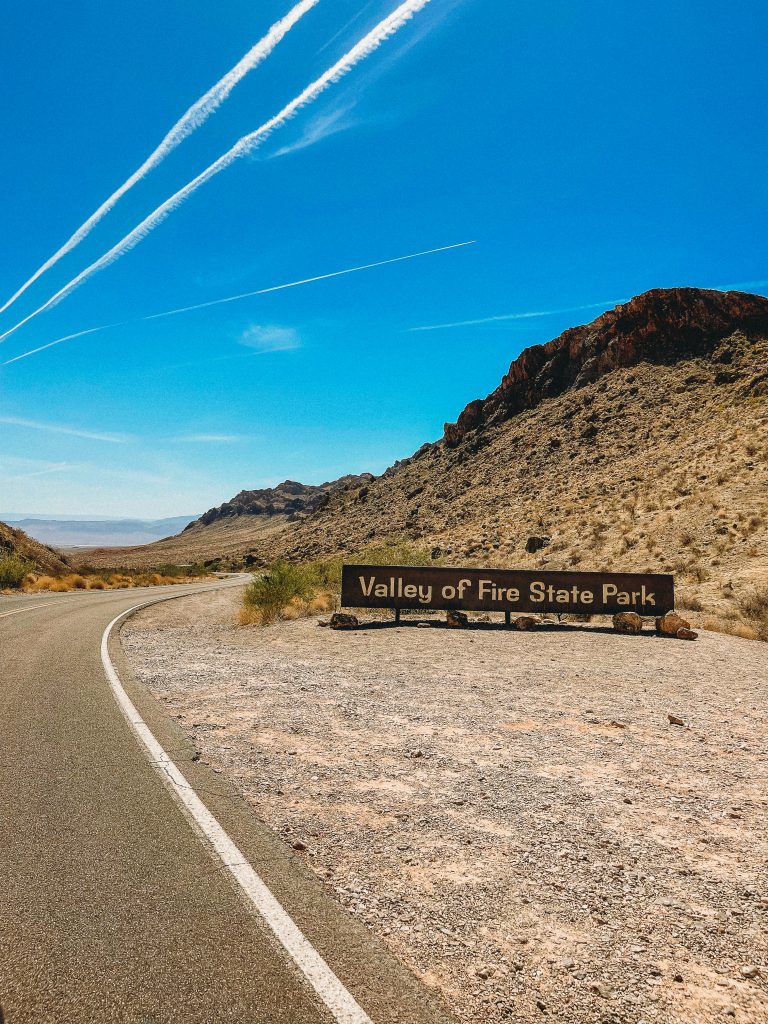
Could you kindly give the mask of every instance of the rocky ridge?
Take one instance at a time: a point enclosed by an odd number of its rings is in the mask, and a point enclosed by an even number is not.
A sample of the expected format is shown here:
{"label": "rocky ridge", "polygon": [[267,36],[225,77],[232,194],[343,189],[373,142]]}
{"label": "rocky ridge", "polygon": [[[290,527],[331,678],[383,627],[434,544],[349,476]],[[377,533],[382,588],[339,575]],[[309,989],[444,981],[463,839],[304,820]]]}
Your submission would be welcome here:
{"label": "rocky ridge", "polygon": [[294,517],[300,513],[309,513],[321,506],[331,493],[345,487],[362,485],[374,479],[371,474],[347,475],[339,479],[318,485],[307,485],[295,481],[287,480],[272,488],[243,490],[228,502],[209,510],[198,519],[188,525],[184,530],[192,530],[211,525],[222,520],[242,516],[283,516]]}
{"label": "rocky ridge", "polygon": [[454,423],[446,423],[444,437],[447,447],[456,447],[471,431],[506,419],[547,399],[594,382],[611,371],[645,362],[664,364],[705,356],[737,326],[743,331],[768,333],[768,299],[739,292],[721,292],[690,288],[652,289],[603,314],[590,324],[569,329],[552,341],[526,349],[511,365],[498,388],[486,398],[471,401]]}

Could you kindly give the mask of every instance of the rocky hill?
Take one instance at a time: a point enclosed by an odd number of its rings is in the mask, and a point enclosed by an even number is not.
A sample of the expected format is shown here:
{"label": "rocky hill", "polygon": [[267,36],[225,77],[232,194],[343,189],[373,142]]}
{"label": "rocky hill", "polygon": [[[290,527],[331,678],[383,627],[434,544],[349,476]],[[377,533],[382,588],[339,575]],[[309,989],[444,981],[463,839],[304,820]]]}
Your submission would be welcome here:
{"label": "rocky hill", "polygon": [[315,486],[287,480],[273,488],[242,491],[229,501],[208,511],[198,519],[185,528],[192,531],[201,526],[209,526],[224,519],[242,516],[283,516],[294,517],[299,513],[311,512],[320,506],[334,491],[351,486],[361,485],[373,479],[371,474],[345,476],[337,480]]}
{"label": "rocky hill", "polygon": [[446,424],[444,437],[391,467],[380,477],[341,485],[305,514],[273,517],[229,516],[210,526],[191,529],[173,540],[125,554],[137,561],[169,560],[174,547],[194,538],[203,549],[258,564],[279,556],[310,558],[349,552],[398,536],[411,537],[451,562],[528,567],[672,571],[691,601],[738,600],[739,594],[768,582],[768,299],[742,293],[682,288],[651,291],[518,356],[494,393],[469,403],[456,422]]}
{"label": "rocky hill", "polygon": [[150,544],[128,547],[98,547],[78,554],[79,563],[85,568],[123,567],[130,568],[146,568],[168,563],[184,564],[203,561],[222,560],[225,565],[237,566],[262,561],[262,556],[258,552],[272,544],[272,538],[284,528],[296,525],[322,507],[334,493],[366,485],[375,478],[370,474],[350,475],[319,485],[309,485],[287,480],[273,488],[242,491],[229,501],[208,511],[191,523],[178,535]]}
{"label": "rocky hill", "polygon": [[68,565],[65,559],[53,549],[34,540],[21,530],[12,527],[0,521],[0,557],[8,555],[16,555],[24,560],[34,564],[35,568],[47,573],[54,574],[68,570]]}

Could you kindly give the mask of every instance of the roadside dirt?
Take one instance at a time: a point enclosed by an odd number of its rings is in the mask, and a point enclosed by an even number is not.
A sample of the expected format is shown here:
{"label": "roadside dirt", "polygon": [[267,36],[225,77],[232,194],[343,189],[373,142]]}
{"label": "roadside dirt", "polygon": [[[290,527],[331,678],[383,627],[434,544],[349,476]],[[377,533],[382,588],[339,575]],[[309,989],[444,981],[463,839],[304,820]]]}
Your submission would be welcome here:
{"label": "roadside dirt", "polygon": [[[533,633],[508,632],[493,624],[465,631],[407,624],[334,633],[308,618],[263,629],[234,626],[239,591],[181,599],[146,610],[124,625],[121,641],[139,677],[193,736],[204,760],[233,779],[258,815],[304,855],[344,906],[377,933],[466,1022],[686,1022],[742,1021],[763,1024],[768,1018],[768,748],[765,710],[768,687],[768,648],[763,644],[705,632],[696,643],[621,636],[589,626],[555,627]],[[670,713],[687,724],[670,725]]]}

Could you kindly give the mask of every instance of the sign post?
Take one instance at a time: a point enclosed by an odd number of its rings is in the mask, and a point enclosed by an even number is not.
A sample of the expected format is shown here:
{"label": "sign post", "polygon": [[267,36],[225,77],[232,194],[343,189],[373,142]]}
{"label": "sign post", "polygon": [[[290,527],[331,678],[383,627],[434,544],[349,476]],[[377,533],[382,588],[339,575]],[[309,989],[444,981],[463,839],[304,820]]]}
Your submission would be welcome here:
{"label": "sign post", "polygon": [[513,612],[544,612],[611,615],[623,611],[632,611],[642,615],[660,616],[674,608],[674,578],[667,574],[538,571],[529,570],[359,565],[344,564],[342,572],[342,605],[346,607],[394,609],[397,622],[403,609],[503,612],[508,626]]}

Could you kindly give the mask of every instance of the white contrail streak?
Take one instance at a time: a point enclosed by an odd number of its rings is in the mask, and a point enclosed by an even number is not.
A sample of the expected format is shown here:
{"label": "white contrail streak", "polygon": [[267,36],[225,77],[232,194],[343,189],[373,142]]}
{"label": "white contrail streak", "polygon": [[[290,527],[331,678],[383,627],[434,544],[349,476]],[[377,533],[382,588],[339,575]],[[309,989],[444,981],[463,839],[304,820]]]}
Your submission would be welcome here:
{"label": "white contrail streak", "polygon": [[240,81],[268,57],[277,45],[291,29],[320,0],[300,0],[285,17],[274,24],[263,38],[224,76],[186,111],[165,136],[159,145],[141,165],[75,232],[0,308],[0,314],[10,307],[39,277],[79,244],[128,191],[158,165],[186,138],[204,123],[224,101]]}
{"label": "white contrail streak", "polygon": [[148,234],[202,185],[240,158],[249,154],[275,131],[281,127],[334,83],[341,79],[428,4],[431,0],[406,0],[352,48],[337,62],[306,88],[277,114],[251,133],[242,137],[234,146],[160,206],[103,256],[84,270],[37,309],[0,336],[0,342],[42,312],[63,299],[90,277],[115,262],[142,241]]}
{"label": "white contrail streak", "polygon": [[571,307],[549,310],[522,312],[461,321],[407,328],[411,332],[429,331],[469,326],[475,326],[498,322],[530,319],[599,308],[608,308],[626,300],[610,300]]}
{"label": "white contrail streak", "polygon": [[179,315],[185,313],[291,288],[384,266],[472,245],[476,242],[472,240],[434,248],[397,257],[314,276],[235,295],[149,315],[132,320],[98,326],[67,335],[2,362],[0,366],[5,366],[38,353],[62,343],[85,335],[131,324]]}
{"label": "white contrail streak", "polygon": [[207,302],[142,317],[141,321],[146,321],[201,309],[268,293],[300,286],[312,283],[408,260],[445,251],[475,244],[473,240],[439,247],[398,257],[345,269],[294,281]]}

